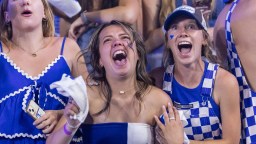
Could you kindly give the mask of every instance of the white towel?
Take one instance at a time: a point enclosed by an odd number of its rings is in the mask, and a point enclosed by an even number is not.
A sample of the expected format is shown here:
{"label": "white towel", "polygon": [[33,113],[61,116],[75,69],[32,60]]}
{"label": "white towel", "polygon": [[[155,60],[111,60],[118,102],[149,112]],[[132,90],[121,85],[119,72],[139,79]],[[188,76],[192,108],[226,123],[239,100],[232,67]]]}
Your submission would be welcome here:
{"label": "white towel", "polygon": [[[177,111],[179,112],[180,120],[181,120],[184,127],[187,125],[188,125],[187,119],[186,118],[183,112],[184,111]],[[184,140],[183,144],[189,144],[190,142],[185,132],[184,133]]]}
{"label": "white towel", "polygon": [[48,2],[59,10],[63,12],[70,18],[74,16],[80,12],[81,11],[81,7],[79,3],[75,0],[48,0]]}
{"label": "white towel", "polygon": [[82,124],[87,116],[89,109],[89,105],[88,98],[87,94],[86,85],[82,77],[83,76],[80,76],[74,79],[72,79],[68,76],[65,74],[63,74],[61,80],[53,83],[50,86],[51,89],[56,88],[58,92],[64,96],[72,98],[76,103],[80,109],[80,111],[76,116],[78,120],[79,120]]}

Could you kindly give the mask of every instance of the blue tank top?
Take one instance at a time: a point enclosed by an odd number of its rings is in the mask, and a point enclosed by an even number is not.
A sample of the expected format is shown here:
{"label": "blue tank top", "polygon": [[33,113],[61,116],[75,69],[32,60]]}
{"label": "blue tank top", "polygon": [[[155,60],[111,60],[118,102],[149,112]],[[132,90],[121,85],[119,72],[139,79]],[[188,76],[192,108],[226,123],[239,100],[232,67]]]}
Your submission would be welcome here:
{"label": "blue tank top", "polygon": [[204,74],[200,83],[196,88],[189,89],[181,85],[177,82],[173,76],[173,65],[168,66],[164,74],[164,78],[163,89],[171,98],[175,107],[180,111],[183,111],[188,123],[184,128],[184,130],[187,135],[188,139],[193,140],[222,139],[222,132],[220,112],[219,106],[215,102],[212,97],[212,92],[213,94],[215,76],[218,69],[218,65],[206,62],[205,63],[205,67]]}
{"label": "blue tank top", "polygon": [[229,60],[231,68],[231,72],[235,75],[238,81],[240,89],[240,99],[242,126],[242,142],[240,143],[256,143],[256,92],[252,90],[247,81],[246,75],[241,63],[241,61],[237,52],[236,45],[234,42],[232,34],[231,23],[232,14],[239,2],[239,0],[235,0],[232,4],[228,13],[227,14],[225,24],[226,37],[227,47],[228,60]]}
{"label": "blue tank top", "polygon": [[31,76],[26,73],[13,62],[3,51],[2,46],[0,41],[0,108],[0,143],[8,143],[6,139],[10,139],[13,143],[16,140],[17,143],[34,143],[34,141],[21,141],[20,138],[27,138],[27,140],[32,139],[32,140],[41,139],[40,141],[45,142],[41,138],[45,139],[45,135],[32,124],[34,121],[32,117],[26,112],[26,107],[29,101],[33,99],[43,110],[59,110],[64,108],[67,102],[67,98],[61,95],[54,88],[53,90],[49,88],[50,84],[61,79],[63,73],[70,75],[71,74],[70,69],[63,55],[63,51],[65,42],[65,37],[63,41],[60,54],[49,64],[45,68],[38,76],[34,77]]}

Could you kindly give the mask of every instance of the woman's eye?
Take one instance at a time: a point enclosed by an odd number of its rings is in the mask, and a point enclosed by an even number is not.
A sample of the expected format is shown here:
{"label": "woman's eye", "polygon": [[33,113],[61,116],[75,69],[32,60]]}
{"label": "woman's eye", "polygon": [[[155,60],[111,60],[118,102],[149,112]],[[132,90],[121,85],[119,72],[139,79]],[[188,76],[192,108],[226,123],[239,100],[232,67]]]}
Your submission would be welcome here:
{"label": "woman's eye", "polygon": [[186,27],[187,30],[198,30],[198,28],[196,24],[188,24]]}
{"label": "woman's eye", "polygon": [[131,38],[128,36],[124,36],[120,38],[123,40],[129,42],[131,41]]}
{"label": "woman's eye", "polygon": [[112,40],[110,39],[106,39],[102,42],[105,43],[106,43]]}
{"label": "woman's eye", "polygon": [[170,28],[170,29],[175,30],[177,30],[177,25],[172,25]]}
{"label": "woman's eye", "polygon": [[128,36],[123,36],[122,39],[126,40],[130,40],[130,37]]}

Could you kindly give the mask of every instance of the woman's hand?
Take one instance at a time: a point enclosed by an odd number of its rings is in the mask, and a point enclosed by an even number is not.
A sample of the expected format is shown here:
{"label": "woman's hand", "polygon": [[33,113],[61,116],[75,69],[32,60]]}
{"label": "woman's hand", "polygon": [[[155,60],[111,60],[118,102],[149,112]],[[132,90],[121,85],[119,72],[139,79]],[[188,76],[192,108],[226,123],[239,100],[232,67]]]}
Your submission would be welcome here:
{"label": "woman's hand", "polygon": [[66,118],[68,126],[72,128],[76,128],[82,123],[77,119],[76,115],[80,112],[79,108],[73,99],[70,99],[68,103],[65,108],[64,113],[64,117]]}
{"label": "woman's hand", "polygon": [[169,113],[167,113],[166,108],[164,105],[162,108],[164,116],[165,124],[162,123],[156,115],[155,118],[155,119],[159,128],[160,127],[161,131],[162,130],[164,137],[168,144],[182,144],[184,141],[184,132],[182,122],[181,122],[179,114],[177,110],[169,103],[168,104],[168,109]]}
{"label": "woman's hand", "polygon": [[43,133],[48,134],[52,132],[60,118],[63,113],[63,110],[48,110],[44,112],[46,113],[45,114],[36,120],[34,121],[33,125],[35,125],[37,129],[42,129]]}
{"label": "woman's hand", "polygon": [[68,35],[69,37],[75,40],[77,40],[77,39],[82,33],[86,31],[86,27],[87,27],[83,22],[81,17],[78,18],[71,24]]}

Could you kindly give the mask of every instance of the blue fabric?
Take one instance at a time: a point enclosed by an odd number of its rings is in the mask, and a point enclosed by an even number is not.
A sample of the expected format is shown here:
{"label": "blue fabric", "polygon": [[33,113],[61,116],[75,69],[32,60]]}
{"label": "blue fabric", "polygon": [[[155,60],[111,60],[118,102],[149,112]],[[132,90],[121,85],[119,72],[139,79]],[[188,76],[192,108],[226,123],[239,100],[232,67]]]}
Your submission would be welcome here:
{"label": "blue fabric", "polygon": [[205,68],[203,76],[201,81],[196,88],[187,88],[179,84],[175,79],[173,75],[173,66],[168,66],[164,75],[164,80],[163,89],[171,98],[175,107],[180,111],[183,111],[188,123],[184,128],[184,130],[190,140],[198,140],[217,139],[221,139],[222,135],[221,122],[220,113],[220,109],[213,99],[212,96],[214,86],[214,82],[218,68],[218,65],[206,62],[205,63]]}
{"label": "blue fabric", "polygon": [[239,57],[236,48],[236,46],[233,39],[231,28],[231,18],[232,14],[236,7],[239,3],[239,0],[235,0],[232,4],[228,13],[227,14],[225,24],[226,37],[227,47],[228,60],[230,64],[231,68],[231,72],[236,76],[240,89],[240,98],[241,104],[240,102],[241,110],[242,131],[242,142],[240,143],[256,143],[256,131],[255,126],[256,128],[256,92],[251,89],[247,81],[247,79],[243,68]]}
{"label": "blue fabric", "polygon": [[0,40],[0,50],[1,54],[3,51],[2,44]]}
{"label": "blue fabric", "polygon": [[45,140],[44,138],[34,139],[29,138],[25,138],[19,137],[21,138],[15,138],[15,141],[11,141],[8,139],[1,137],[0,138],[0,143],[3,144],[45,144]]}
{"label": "blue fabric", "polygon": [[146,144],[151,144],[154,142],[153,133],[153,128],[150,126],[146,124],[140,123],[121,123],[117,122],[115,123],[111,123],[91,124],[82,124],[81,128],[83,132],[83,143],[86,144],[137,144],[143,144],[148,143]]}
{"label": "blue fabric", "polygon": [[126,143],[127,141],[127,135],[128,123],[108,123],[110,124],[106,124],[88,125],[84,125],[83,129],[84,135],[83,139],[85,140],[84,143],[85,144],[99,144],[104,143],[113,144]]}
{"label": "blue fabric", "polygon": [[[41,130],[39,130],[32,124],[34,120],[32,118],[26,111],[26,107],[29,101],[33,99],[43,110],[56,110],[63,109],[67,101],[67,98],[57,93],[56,89],[50,89],[49,85],[54,82],[60,80],[64,73],[71,75],[69,67],[67,63],[62,55],[60,55],[49,64],[42,73],[35,77],[30,76],[21,69],[4,53],[0,53],[0,92],[0,128],[0,143],[8,143],[8,138],[10,143],[26,143],[29,139],[34,139],[34,142],[31,141],[31,143],[37,143],[37,139],[40,142],[45,137]],[[20,138],[24,136],[24,139]]]}

